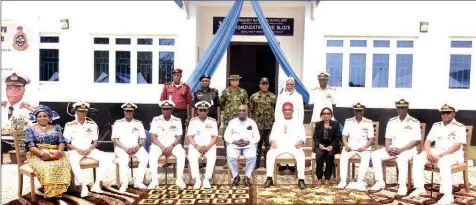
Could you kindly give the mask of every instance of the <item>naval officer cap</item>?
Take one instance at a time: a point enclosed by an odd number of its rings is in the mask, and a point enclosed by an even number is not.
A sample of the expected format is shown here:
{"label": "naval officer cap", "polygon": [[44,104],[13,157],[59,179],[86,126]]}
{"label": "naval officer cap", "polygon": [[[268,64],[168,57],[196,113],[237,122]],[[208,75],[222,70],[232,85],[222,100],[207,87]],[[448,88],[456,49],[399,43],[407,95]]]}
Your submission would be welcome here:
{"label": "naval officer cap", "polygon": [[330,75],[330,74],[324,71],[323,71],[319,73],[318,74],[318,79],[325,79],[325,80],[329,79]]}
{"label": "naval officer cap", "polygon": [[209,75],[205,74],[206,75],[202,75],[199,79],[200,81],[205,78],[209,79],[210,81],[211,79],[211,77]]}
{"label": "naval officer cap", "polygon": [[196,108],[199,109],[208,109],[211,105],[211,104],[205,101],[199,101],[201,102],[197,102],[195,105]]}
{"label": "naval officer cap", "polygon": [[88,111],[90,106],[90,104],[86,102],[80,101],[81,102],[77,102],[73,104],[74,109],[78,111]]}
{"label": "naval officer cap", "polygon": [[404,99],[400,99],[399,101],[395,102],[395,106],[398,108],[408,108],[409,106],[409,102]]}
{"label": "naval officer cap", "polygon": [[129,111],[133,111],[138,108],[137,105],[136,105],[132,103],[128,102],[129,103],[125,103],[120,107],[124,110]]}
{"label": "naval officer cap", "polygon": [[5,81],[6,85],[15,86],[20,86],[24,87],[26,85],[30,83],[30,78],[24,74],[14,71],[12,73],[6,76]]}
{"label": "naval officer cap", "polygon": [[354,110],[364,110],[365,108],[365,106],[359,102],[357,102],[352,105]]}
{"label": "naval officer cap", "polygon": [[175,103],[171,102],[173,101],[168,100],[164,100],[164,101],[159,102],[159,106],[164,109],[164,108],[173,109],[175,107]]}
{"label": "naval officer cap", "polygon": [[445,103],[440,109],[439,111],[442,112],[457,112],[457,110],[451,105],[447,103]]}

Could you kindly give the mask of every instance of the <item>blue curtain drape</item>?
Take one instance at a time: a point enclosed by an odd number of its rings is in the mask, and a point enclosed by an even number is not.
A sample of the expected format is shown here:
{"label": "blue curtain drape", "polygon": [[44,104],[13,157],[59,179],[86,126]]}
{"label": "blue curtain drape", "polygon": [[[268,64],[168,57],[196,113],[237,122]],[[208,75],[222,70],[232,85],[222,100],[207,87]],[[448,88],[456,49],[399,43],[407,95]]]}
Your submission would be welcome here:
{"label": "blue curtain drape", "polygon": [[281,66],[283,70],[286,75],[295,79],[296,89],[302,96],[305,103],[309,102],[309,92],[304,85],[299,79],[296,75],[291,67],[277,41],[273,32],[270,27],[260,6],[258,1],[252,0],[251,2],[254,10],[255,10],[257,16],[266,38],[276,58]]}
{"label": "blue curtain drape", "polygon": [[213,38],[211,43],[200,60],[197,66],[193,71],[187,82],[191,87],[192,92],[195,92],[198,88],[200,84],[199,77],[205,74],[212,76],[216,69],[226,50],[235,31],[243,5],[243,1],[237,0],[233,5],[231,9],[227,15]]}

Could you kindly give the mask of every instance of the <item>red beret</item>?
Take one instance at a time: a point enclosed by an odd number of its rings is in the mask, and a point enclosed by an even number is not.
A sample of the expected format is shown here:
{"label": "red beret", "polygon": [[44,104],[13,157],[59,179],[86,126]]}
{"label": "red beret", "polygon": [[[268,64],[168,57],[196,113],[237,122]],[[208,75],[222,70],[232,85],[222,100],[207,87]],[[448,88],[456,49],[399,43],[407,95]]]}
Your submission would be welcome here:
{"label": "red beret", "polygon": [[287,102],[283,104],[282,109],[286,108],[284,107],[291,106],[289,107],[293,108],[293,104],[291,102]]}
{"label": "red beret", "polygon": [[182,73],[182,69],[178,68],[176,68],[172,71],[172,75],[174,73]]}

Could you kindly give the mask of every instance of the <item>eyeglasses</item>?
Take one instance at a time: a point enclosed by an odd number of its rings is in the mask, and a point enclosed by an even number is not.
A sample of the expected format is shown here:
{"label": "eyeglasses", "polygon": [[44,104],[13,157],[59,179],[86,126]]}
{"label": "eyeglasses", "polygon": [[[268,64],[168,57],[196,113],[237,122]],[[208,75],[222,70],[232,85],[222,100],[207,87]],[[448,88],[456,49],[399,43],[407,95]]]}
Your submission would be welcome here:
{"label": "eyeglasses", "polygon": [[206,112],[208,110],[206,109],[198,109],[198,112]]}
{"label": "eyeglasses", "polygon": [[442,114],[440,115],[448,115],[452,113],[451,111],[444,111],[440,113]]}
{"label": "eyeglasses", "polygon": [[132,110],[125,110],[125,112],[135,112]]}
{"label": "eyeglasses", "polygon": [[331,115],[331,113],[322,113],[322,115]]}

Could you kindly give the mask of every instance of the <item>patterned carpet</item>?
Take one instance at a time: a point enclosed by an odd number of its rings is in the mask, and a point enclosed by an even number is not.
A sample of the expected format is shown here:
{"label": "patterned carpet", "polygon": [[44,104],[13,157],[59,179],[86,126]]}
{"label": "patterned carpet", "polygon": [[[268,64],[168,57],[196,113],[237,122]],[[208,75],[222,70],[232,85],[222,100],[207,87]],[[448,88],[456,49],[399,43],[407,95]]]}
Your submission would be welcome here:
{"label": "patterned carpet", "polygon": [[[434,204],[442,196],[438,193],[439,187],[438,183],[433,186],[433,198],[430,197],[430,185],[426,186],[427,194],[420,197],[396,196],[398,186],[394,185],[387,185],[386,189],[375,193],[336,189],[334,184],[330,187],[325,186],[317,187],[309,187],[301,191],[295,184],[291,185],[279,185],[265,189],[260,186],[244,187],[232,187],[228,185],[218,185],[206,190],[194,190],[189,186],[183,190],[179,190],[175,185],[161,186],[154,190],[142,190],[129,188],[125,194],[119,194],[116,186],[108,187],[104,188],[105,194],[100,194],[90,193],[89,197],[80,198],[78,193],[69,192],[63,195],[63,198],[51,199],[44,199],[41,193],[37,190],[37,200],[38,204],[56,205],[57,204],[105,205],[112,204],[117,205],[140,204],[229,204],[238,205],[261,204],[265,205],[278,204],[361,204],[365,205],[388,204],[400,205],[421,204]],[[466,193],[463,186],[454,186],[455,204],[462,204],[467,205],[476,204],[476,185],[471,185],[469,193]],[[30,194],[25,194],[22,198],[7,203],[8,205],[31,204]]]}

